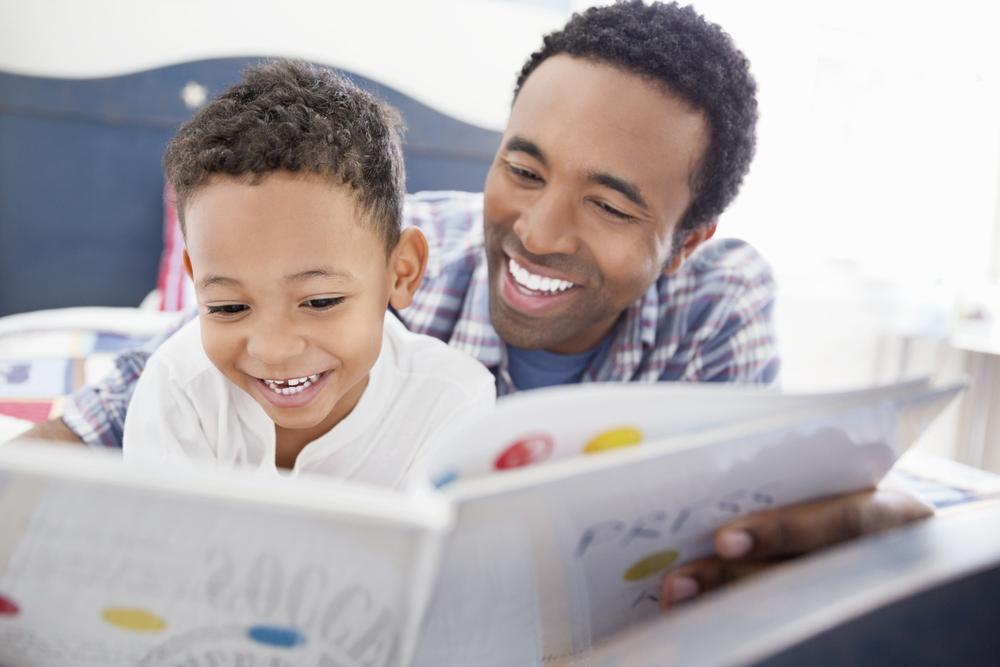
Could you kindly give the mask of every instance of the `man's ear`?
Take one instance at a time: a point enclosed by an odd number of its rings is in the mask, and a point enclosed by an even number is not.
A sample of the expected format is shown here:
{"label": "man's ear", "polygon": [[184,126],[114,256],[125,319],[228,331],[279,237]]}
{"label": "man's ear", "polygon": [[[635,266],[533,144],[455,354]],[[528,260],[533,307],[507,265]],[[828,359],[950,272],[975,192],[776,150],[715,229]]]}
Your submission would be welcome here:
{"label": "man's ear", "polygon": [[666,276],[675,273],[698,247],[703,243],[713,237],[717,227],[717,220],[714,219],[686,233],[680,247],[675,249],[671,258],[668,262],[663,271]]}
{"label": "man's ear", "polygon": [[183,251],[183,264],[185,271],[189,278],[193,280],[193,271],[191,261],[188,253],[185,247]]}
{"label": "man's ear", "polygon": [[389,259],[389,278],[390,282],[389,303],[394,309],[398,310],[409,306],[415,293],[421,282],[426,266],[428,254],[428,243],[420,230],[413,226],[402,231],[400,238]]}

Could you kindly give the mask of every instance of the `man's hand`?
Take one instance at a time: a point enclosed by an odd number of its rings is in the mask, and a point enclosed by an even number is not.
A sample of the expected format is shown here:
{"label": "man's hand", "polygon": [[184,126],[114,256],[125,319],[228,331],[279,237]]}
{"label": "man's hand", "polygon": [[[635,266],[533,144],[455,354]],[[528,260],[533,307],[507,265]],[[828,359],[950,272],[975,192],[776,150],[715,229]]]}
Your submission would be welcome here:
{"label": "man's hand", "polygon": [[68,442],[83,445],[82,440],[71,430],[67,426],[60,417],[48,421],[37,424],[27,431],[21,434],[13,440],[18,441],[25,439],[33,439],[52,440],[64,442]]}
{"label": "man's hand", "polygon": [[786,559],[861,536],[876,533],[931,516],[934,510],[905,490],[886,487],[772,510],[747,516],[727,524],[716,531],[714,539],[716,555],[686,564],[666,574],[661,585],[661,609],[665,611],[682,601],[736,579],[758,572]]}

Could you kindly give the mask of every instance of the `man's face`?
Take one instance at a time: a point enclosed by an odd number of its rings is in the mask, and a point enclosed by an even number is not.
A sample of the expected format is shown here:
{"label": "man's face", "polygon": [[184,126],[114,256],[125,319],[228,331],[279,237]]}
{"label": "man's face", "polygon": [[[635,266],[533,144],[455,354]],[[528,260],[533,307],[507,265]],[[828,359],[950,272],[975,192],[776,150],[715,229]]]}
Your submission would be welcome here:
{"label": "man's face", "polygon": [[490,284],[490,308],[493,325],[506,343],[570,354],[590,349],[607,334],[623,310],[640,297],[664,270],[675,270],[685,253],[671,254],[674,232],[692,199],[691,180],[709,140],[708,126],[702,114],[661,86],[611,66],[561,55],[543,61],[522,86],[485,186],[484,221]]}
{"label": "man's face", "polygon": [[250,394],[280,429],[307,429],[311,440],[327,431],[354,408],[367,383],[368,373],[379,355],[384,317],[390,289],[383,241],[368,225],[360,223],[354,195],[318,176],[280,173],[270,174],[256,186],[231,177],[219,176],[197,190],[185,208],[187,257],[198,297],[203,345],[208,358],[233,384]]}

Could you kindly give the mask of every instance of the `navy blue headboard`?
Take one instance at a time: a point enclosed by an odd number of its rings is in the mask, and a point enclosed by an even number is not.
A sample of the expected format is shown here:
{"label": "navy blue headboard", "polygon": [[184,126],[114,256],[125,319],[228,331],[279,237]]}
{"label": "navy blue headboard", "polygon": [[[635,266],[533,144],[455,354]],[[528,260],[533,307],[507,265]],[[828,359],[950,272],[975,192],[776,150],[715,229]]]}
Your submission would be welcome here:
{"label": "navy blue headboard", "polygon": [[[166,142],[191,113],[180,93],[191,82],[206,87],[209,99],[238,80],[242,69],[261,60],[255,57],[196,61],[118,77],[78,80],[32,77],[0,72],[0,315],[46,308],[88,305],[135,306],[155,285],[162,244],[162,155]],[[363,88],[369,89],[399,109],[407,125],[405,148],[408,192],[435,188],[480,191],[500,134],[453,119],[374,81],[348,73]]]}

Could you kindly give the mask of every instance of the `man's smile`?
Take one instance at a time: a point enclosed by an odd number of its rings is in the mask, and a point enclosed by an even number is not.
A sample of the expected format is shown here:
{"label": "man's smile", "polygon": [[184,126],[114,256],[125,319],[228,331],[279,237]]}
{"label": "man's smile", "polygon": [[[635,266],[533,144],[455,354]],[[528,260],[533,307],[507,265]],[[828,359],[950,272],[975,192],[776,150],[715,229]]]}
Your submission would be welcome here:
{"label": "man's smile", "polygon": [[515,282],[521,287],[531,292],[547,294],[557,294],[565,291],[575,286],[573,282],[555,277],[547,276],[531,272],[520,264],[513,257],[508,257],[508,269]]}
{"label": "man's smile", "polygon": [[524,314],[535,315],[558,307],[570,300],[582,289],[580,285],[562,276],[554,275],[553,271],[537,266],[523,259],[518,260],[504,253],[500,278],[499,291],[504,302],[513,309]]}

